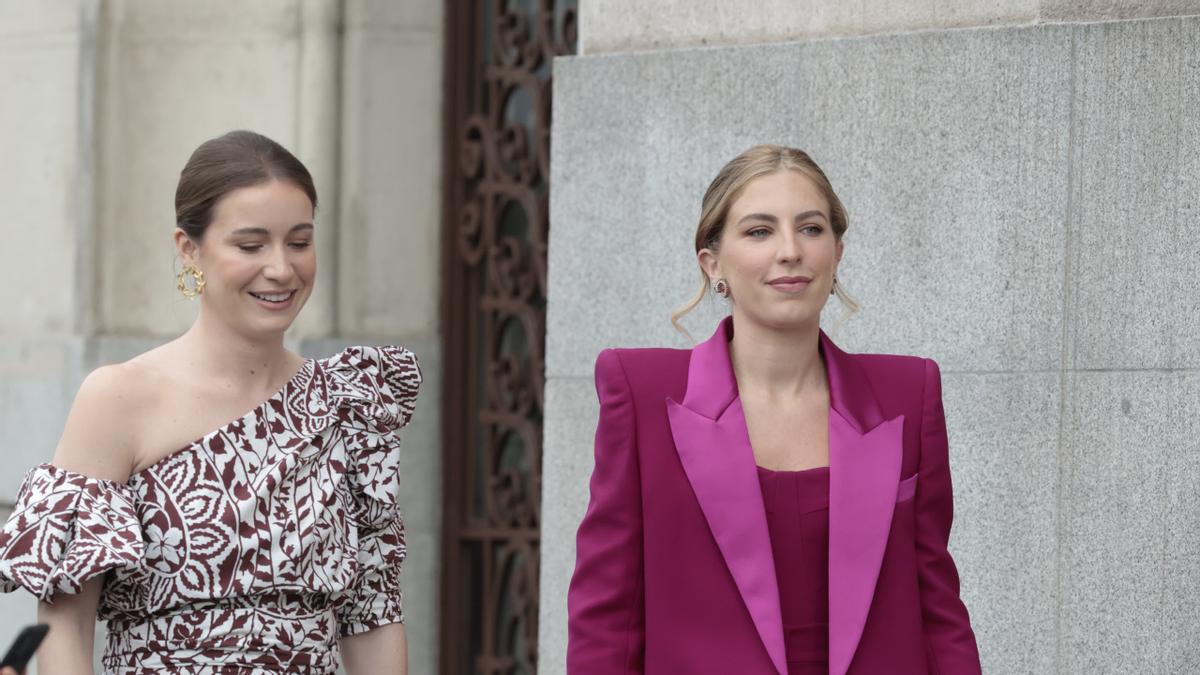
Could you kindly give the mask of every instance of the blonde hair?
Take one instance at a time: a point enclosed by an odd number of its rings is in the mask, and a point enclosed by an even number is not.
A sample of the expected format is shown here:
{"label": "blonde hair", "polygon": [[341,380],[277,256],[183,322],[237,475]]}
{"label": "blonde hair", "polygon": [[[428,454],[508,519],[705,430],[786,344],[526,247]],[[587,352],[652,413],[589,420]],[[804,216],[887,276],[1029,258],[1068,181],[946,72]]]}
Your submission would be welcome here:
{"label": "blonde hair", "polygon": [[[725,165],[710,184],[703,197],[700,217],[695,236],[695,249],[697,253],[706,248],[713,251],[717,251],[730,207],[748,184],[759,177],[787,170],[794,171],[810,179],[829,203],[831,227],[837,240],[841,241],[848,227],[848,217],[845,209],[824,172],[808,154],[798,149],[776,145],[758,145],[743,152]],[[670,316],[674,327],[690,339],[690,334],[678,321],[690,312],[702,301],[709,289],[710,281],[702,269],[699,287],[693,297]],[[834,293],[852,314],[858,311],[859,305],[845,290],[839,280],[834,285]]]}

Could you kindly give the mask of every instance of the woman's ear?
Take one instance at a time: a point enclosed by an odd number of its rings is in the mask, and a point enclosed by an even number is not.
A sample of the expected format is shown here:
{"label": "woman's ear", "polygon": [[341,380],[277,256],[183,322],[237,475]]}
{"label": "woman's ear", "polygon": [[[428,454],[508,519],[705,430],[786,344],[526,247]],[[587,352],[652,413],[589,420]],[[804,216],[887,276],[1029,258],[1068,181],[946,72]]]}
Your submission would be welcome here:
{"label": "woman's ear", "polygon": [[716,253],[708,248],[703,248],[697,254],[697,260],[702,270],[707,276],[710,282],[721,277],[719,260]]}
{"label": "woman's ear", "polygon": [[193,264],[197,261],[198,255],[198,246],[182,229],[176,228],[174,235],[174,241],[177,254],[184,265]]}

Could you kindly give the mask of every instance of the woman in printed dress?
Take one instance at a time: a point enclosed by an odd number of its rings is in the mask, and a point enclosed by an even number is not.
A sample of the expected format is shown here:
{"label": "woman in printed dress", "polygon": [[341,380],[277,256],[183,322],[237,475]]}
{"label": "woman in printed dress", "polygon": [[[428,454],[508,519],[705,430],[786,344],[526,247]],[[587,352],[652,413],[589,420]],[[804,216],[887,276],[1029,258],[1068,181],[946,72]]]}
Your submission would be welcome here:
{"label": "woman in printed dress", "polygon": [[109,622],[102,667],[106,673],[175,672],[201,675],[267,673],[334,673],[342,660],[350,674],[406,673],[407,646],[399,585],[400,564],[405,555],[403,522],[397,508],[399,431],[411,417],[421,375],[414,355],[401,347],[352,347],[324,360],[304,359],[285,348],[283,336],[312,292],[316,274],[315,225],[316,192],[309,172],[289,151],[262,135],[239,130],[201,144],[183,169],[177,190],[175,244],[182,266],[178,290],[199,301],[199,316],[185,335],[123,363],[101,367],[80,388],[52,462],[35,467],[24,478],[13,514],[0,533],[0,589],[24,588],[39,597],[38,617],[52,628],[37,656],[42,674],[91,673],[96,616]]}

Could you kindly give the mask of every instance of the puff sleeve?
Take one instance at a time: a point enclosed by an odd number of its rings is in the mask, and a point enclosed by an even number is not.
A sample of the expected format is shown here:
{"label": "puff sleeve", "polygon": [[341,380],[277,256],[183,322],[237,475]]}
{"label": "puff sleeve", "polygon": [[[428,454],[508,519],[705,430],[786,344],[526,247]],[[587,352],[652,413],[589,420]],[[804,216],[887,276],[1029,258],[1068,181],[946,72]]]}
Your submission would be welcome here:
{"label": "puff sleeve", "polygon": [[341,379],[338,389],[344,393],[337,410],[343,428],[348,460],[347,477],[352,498],[348,515],[351,545],[357,549],[355,574],[352,584],[336,601],[339,632],[342,637],[361,633],[382,625],[404,621],[400,583],[401,565],[406,555],[404,524],[399,505],[400,431],[411,419],[422,375],[415,354],[401,347],[356,347],[347,350],[338,357],[331,374]]}
{"label": "puff sleeve", "polygon": [[46,602],[59,593],[76,594],[87,581],[119,569],[137,571],[143,570],[144,546],[133,493],[126,485],[89,477],[47,463],[29,470],[20,488],[13,513],[0,532],[0,590],[8,593],[22,587]]}

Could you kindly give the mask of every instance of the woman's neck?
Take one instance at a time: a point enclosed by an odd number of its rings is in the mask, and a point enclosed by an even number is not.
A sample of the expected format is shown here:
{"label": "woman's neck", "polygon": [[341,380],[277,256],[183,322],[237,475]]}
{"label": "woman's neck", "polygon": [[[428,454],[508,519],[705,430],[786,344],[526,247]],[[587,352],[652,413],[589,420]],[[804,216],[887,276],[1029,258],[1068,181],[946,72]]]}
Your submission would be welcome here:
{"label": "woman's neck", "polygon": [[190,329],[180,338],[192,360],[192,367],[220,381],[231,383],[244,390],[271,391],[290,376],[296,368],[296,357],[284,347],[282,333],[265,338],[252,337],[238,332],[215,318],[207,317],[202,310]]}
{"label": "woman's neck", "polygon": [[729,346],[732,365],[741,392],[754,392],[772,399],[793,398],[809,393],[823,393],[826,389],[826,373],[819,349],[819,327],[816,323],[792,330],[782,331],[746,320],[738,321],[735,314],[735,330]]}

